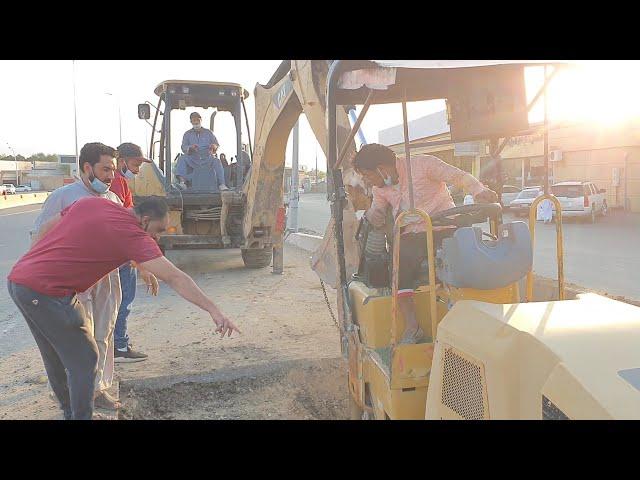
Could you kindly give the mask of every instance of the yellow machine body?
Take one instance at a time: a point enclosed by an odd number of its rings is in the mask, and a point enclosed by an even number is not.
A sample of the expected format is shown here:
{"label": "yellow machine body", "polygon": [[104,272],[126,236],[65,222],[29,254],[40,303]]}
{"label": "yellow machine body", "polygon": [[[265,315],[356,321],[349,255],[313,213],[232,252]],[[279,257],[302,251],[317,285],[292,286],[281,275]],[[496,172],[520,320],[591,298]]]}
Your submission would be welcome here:
{"label": "yellow machine body", "polygon": [[[381,294],[380,290],[367,287],[363,282],[353,281],[349,286],[353,318],[357,322],[359,335],[351,334],[349,342],[349,386],[351,394],[362,410],[367,410],[364,392],[369,392],[373,416],[379,419],[424,419],[425,409],[434,345],[431,338],[426,338],[423,343],[391,346],[392,316],[392,299],[390,295]],[[489,302],[517,301],[518,288],[516,284],[493,291],[485,291],[470,289],[452,289],[448,292],[438,286],[436,294],[440,300],[437,304],[437,322],[441,321],[448,312],[447,304],[449,299],[453,300],[473,298]],[[429,298],[429,286],[422,286],[417,290],[414,298],[418,322],[424,331],[430,331],[431,325]],[[404,319],[399,314],[398,331],[404,331]]]}
{"label": "yellow machine body", "polygon": [[440,323],[434,353],[426,410],[426,419],[640,419],[640,351],[637,347],[640,337],[640,308],[595,294],[581,294],[573,300],[498,305],[469,300],[458,301]]}

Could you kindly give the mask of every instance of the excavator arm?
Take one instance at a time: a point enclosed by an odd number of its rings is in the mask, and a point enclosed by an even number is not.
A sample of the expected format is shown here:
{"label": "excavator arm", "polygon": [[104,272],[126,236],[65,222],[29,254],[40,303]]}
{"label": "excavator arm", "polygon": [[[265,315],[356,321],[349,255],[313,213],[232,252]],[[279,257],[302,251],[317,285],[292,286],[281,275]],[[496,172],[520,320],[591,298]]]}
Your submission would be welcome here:
{"label": "excavator arm", "polygon": [[[327,152],[326,81],[330,62],[315,60],[288,60],[283,62],[266,85],[257,84],[254,91],[255,105],[255,133],[252,169],[250,178],[245,187],[246,205],[243,229],[246,249],[268,249],[281,240],[282,232],[275,231],[277,210],[283,203],[283,180],[287,139],[300,114],[305,114],[317,140],[326,156]],[[349,195],[343,223],[345,235],[345,252],[348,274],[355,272],[359,256],[355,235],[357,224],[355,211],[368,208],[369,202],[360,179],[351,166],[351,159],[355,151],[355,144],[352,140],[343,164],[343,178]],[[337,268],[335,242],[332,219],[326,230],[323,243],[313,257],[312,266],[321,279],[335,288],[337,284]],[[340,111],[338,117],[338,145],[344,145],[351,129],[347,111]]]}

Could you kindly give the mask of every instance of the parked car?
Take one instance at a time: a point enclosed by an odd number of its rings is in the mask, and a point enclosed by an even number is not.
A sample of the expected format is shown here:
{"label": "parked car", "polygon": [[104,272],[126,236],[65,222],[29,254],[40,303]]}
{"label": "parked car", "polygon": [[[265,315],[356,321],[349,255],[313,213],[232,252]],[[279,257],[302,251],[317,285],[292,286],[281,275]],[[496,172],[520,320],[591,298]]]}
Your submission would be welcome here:
{"label": "parked car", "polygon": [[509,209],[511,202],[517,198],[522,189],[516,186],[510,185],[503,185],[503,189],[501,197],[501,202],[504,209]]}
{"label": "parked car", "polygon": [[530,206],[537,197],[543,194],[543,189],[539,186],[525,187],[510,204],[509,208],[518,216],[525,216],[529,214]]}
{"label": "parked car", "polygon": [[594,223],[597,215],[606,216],[608,209],[606,198],[606,190],[597,188],[593,182],[587,182],[568,181],[554,184],[551,188],[551,192],[557,197],[562,206],[562,213],[563,217],[576,217],[585,218]]}
{"label": "parked car", "polygon": [[3,185],[5,188],[7,194],[14,194],[16,193],[16,189],[14,185],[12,184],[3,184]]}
{"label": "parked car", "polygon": [[15,188],[16,192],[18,193],[31,192],[32,190],[32,188],[30,186],[26,185],[19,185],[19,186]]}

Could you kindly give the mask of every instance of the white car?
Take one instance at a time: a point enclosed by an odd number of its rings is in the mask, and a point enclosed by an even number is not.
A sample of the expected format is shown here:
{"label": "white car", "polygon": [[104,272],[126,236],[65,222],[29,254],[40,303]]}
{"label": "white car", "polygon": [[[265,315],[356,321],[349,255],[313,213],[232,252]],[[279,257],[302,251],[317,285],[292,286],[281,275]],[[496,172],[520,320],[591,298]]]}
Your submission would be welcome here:
{"label": "white car", "polygon": [[16,192],[18,193],[31,192],[32,190],[32,188],[30,186],[26,185],[19,185],[19,186],[15,188]]}
{"label": "white car", "polygon": [[512,201],[515,200],[521,191],[521,188],[511,185],[503,185],[501,200],[503,208],[508,209],[510,206]]}
{"label": "white car", "polygon": [[597,215],[606,216],[608,209],[606,198],[606,190],[597,188],[593,182],[585,182],[569,181],[554,184],[551,188],[551,193],[557,197],[562,206],[562,213],[563,217],[579,217],[586,218],[592,223],[594,223]]}
{"label": "white car", "polygon": [[542,186],[534,186],[532,187],[526,187],[519,193],[515,199],[510,202],[509,207],[510,211],[514,212],[518,216],[525,216],[529,214],[530,206],[536,198],[543,194]]}
{"label": "white car", "polygon": [[14,194],[16,193],[16,189],[14,185],[12,184],[3,184],[4,187],[7,194]]}

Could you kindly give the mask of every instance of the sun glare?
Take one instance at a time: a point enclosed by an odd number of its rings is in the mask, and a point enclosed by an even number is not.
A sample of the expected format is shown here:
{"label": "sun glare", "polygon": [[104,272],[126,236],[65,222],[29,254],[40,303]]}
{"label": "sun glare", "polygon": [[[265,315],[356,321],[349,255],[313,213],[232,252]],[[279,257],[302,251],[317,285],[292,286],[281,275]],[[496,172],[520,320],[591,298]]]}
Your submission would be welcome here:
{"label": "sun glare", "polygon": [[[640,119],[640,61],[593,61],[589,62],[576,62],[557,74],[549,84],[548,115],[549,120],[555,122],[586,122],[605,127],[614,127]],[[542,67],[528,67],[525,75],[527,86],[527,97],[530,102],[543,82],[544,74]],[[543,121],[543,101],[542,97],[530,114],[530,122],[534,123]]]}

